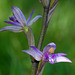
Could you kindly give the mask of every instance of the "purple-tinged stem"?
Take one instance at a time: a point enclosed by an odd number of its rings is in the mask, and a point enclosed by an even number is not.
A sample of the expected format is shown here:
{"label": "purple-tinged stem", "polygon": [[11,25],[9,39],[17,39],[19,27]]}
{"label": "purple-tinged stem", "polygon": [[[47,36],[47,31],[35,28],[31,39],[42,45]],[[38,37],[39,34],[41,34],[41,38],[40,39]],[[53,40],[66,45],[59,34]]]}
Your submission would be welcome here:
{"label": "purple-tinged stem", "polygon": [[46,62],[41,62],[40,66],[38,70],[37,75],[42,75],[43,70]]}

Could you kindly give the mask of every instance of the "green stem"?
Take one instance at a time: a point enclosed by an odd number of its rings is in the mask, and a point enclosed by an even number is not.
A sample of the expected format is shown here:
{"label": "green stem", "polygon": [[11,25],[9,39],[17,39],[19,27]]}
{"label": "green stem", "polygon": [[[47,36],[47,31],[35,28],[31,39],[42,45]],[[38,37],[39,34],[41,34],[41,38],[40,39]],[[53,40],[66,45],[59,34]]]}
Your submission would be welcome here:
{"label": "green stem", "polygon": [[[35,42],[33,33],[31,28],[28,28],[28,32],[26,33],[24,32],[26,37],[27,37],[29,47],[30,46],[35,46]],[[32,68],[31,75],[36,75],[37,70],[38,66],[37,63],[39,62],[37,61],[32,57],[31,56]]]}
{"label": "green stem", "polygon": [[40,50],[42,46],[43,41],[45,36],[46,30],[47,32],[48,22],[47,24],[48,16],[49,8],[45,8],[44,6],[44,11],[43,18],[42,27],[40,37],[39,39],[37,48]]}
{"label": "green stem", "polygon": [[43,70],[46,62],[41,62],[40,67],[39,67],[37,75],[42,75]]}
{"label": "green stem", "polygon": [[[42,46],[43,41],[47,30],[48,24],[47,20],[48,22],[48,16],[49,8],[44,7],[44,11],[43,18],[42,27],[40,37],[39,39],[37,48],[40,50]],[[41,73],[37,74],[39,75],[42,75],[43,70],[42,69]],[[37,64],[38,64],[38,63],[37,62]]]}

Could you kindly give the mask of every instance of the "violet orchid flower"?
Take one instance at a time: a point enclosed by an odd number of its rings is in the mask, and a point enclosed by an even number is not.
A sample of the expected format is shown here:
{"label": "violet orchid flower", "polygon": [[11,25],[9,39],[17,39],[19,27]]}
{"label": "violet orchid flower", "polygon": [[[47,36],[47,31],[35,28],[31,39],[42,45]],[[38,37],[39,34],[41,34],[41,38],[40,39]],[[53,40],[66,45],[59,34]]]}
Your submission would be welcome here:
{"label": "violet orchid flower", "polygon": [[56,49],[56,44],[54,43],[50,43],[46,46],[45,47],[43,50],[43,52],[42,52],[35,47],[33,46],[29,46],[33,49],[25,50],[22,51],[25,52],[32,56],[32,58],[33,56],[35,60],[40,61],[42,60],[42,62],[50,62],[52,64],[62,62],[68,62],[72,63],[73,62],[66,57],[63,56],[68,54],[62,53],[60,53],[54,54],[54,50]]}
{"label": "violet orchid flower", "polygon": [[[14,16],[10,17],[9,18],[11,21],[5,21],[6,23],[8,23],[8,24],[12,24],[13,26],[7,26],[3,28],[0,31],[6,31],[7,29],[8,31],[12,31],[12,32],[21,32],[24,31],[27,32],[28,31],[28,27],[31,26],[36,20],[38,20],[40,17],[43,17],[41,15],[38,15],[34,18],[31,20],[31,17],[32,17],[34,10],[32,12],[28,19],[26,20],[25,16],[23,14],[21,10],[18,7],[12,6],[11,9],[14,15]],[[30,20],[31,20],[31,21]]]}

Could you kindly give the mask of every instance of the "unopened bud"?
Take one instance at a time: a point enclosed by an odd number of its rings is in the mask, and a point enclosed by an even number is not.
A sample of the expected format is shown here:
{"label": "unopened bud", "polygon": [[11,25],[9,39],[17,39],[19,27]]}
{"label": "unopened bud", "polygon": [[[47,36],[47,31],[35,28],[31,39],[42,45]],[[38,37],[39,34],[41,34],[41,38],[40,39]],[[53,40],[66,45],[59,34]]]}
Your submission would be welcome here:
{"label": "unopened bud", "polygon": [[50,0],[42,0],[42,3],[44,7],[48,7],[49,6]]}

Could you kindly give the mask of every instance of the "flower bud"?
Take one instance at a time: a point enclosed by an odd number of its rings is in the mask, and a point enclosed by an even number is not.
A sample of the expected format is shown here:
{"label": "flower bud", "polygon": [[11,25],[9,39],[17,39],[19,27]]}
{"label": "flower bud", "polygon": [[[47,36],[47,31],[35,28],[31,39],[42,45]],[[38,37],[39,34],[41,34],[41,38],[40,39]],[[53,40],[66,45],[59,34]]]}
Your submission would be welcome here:
{"label": "flower bud", "polygon": [[42,3],[44,7],[48,7],[49,6],[50,0],[42,0]]}

